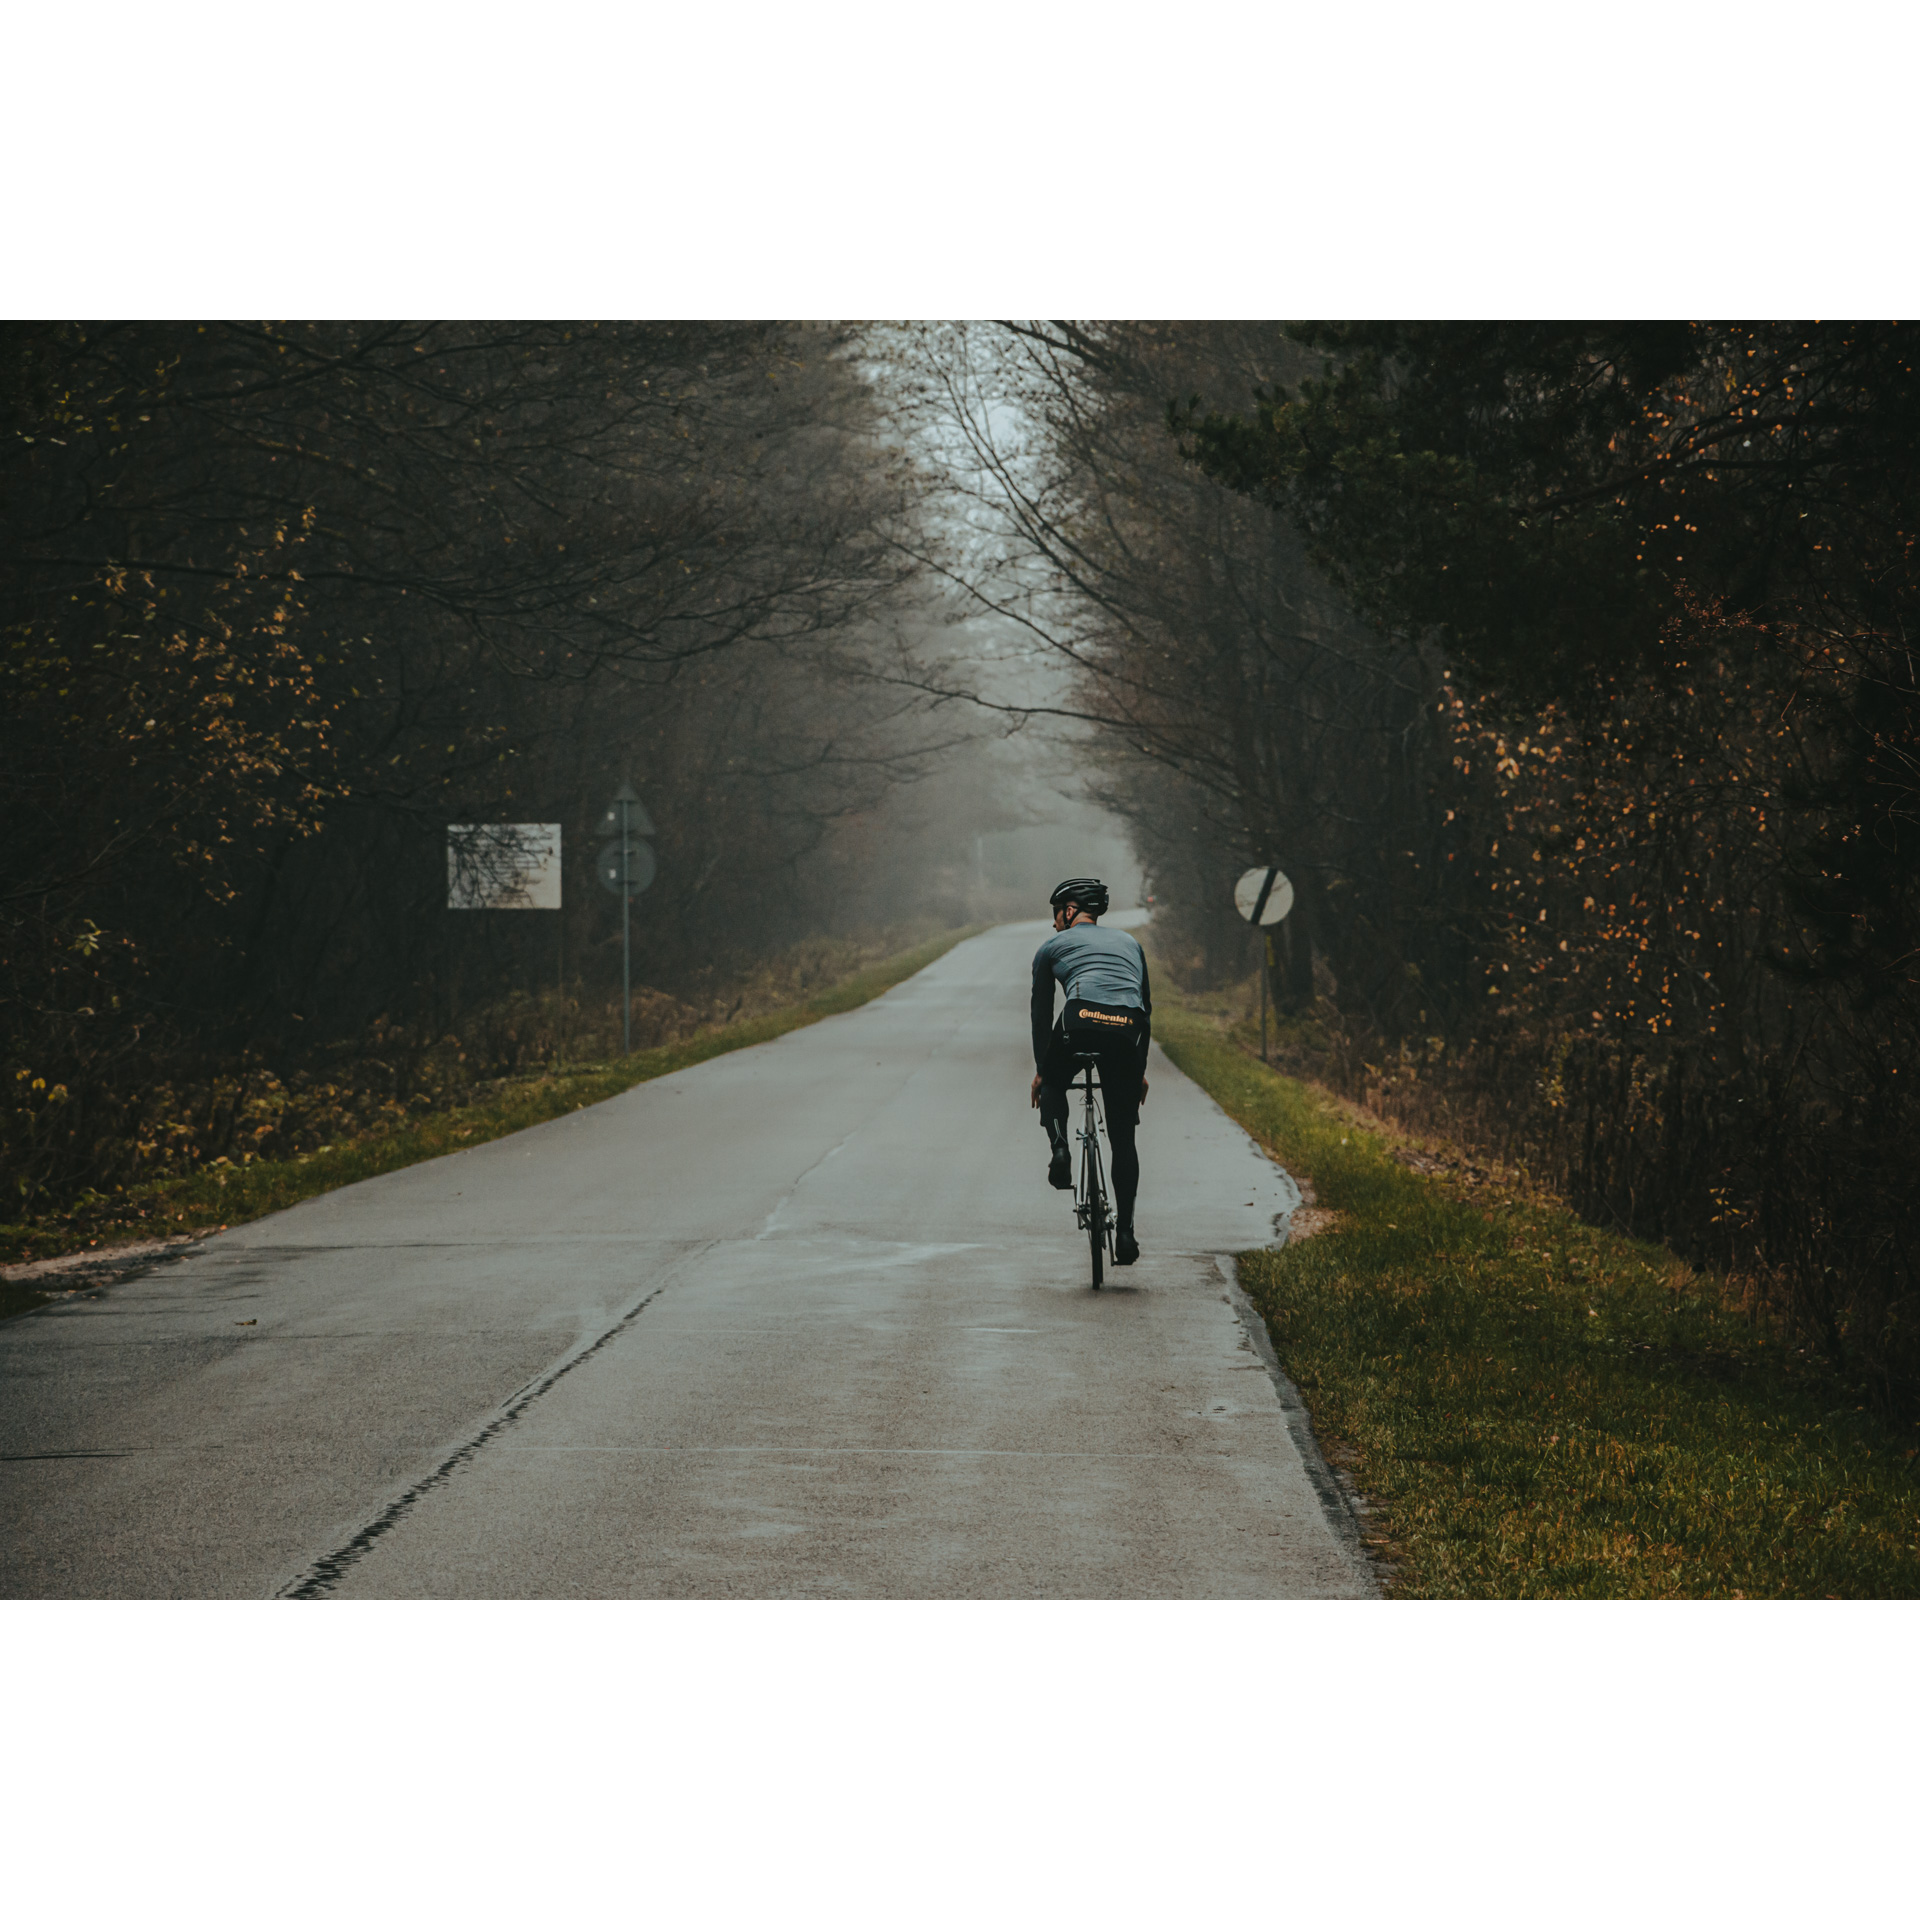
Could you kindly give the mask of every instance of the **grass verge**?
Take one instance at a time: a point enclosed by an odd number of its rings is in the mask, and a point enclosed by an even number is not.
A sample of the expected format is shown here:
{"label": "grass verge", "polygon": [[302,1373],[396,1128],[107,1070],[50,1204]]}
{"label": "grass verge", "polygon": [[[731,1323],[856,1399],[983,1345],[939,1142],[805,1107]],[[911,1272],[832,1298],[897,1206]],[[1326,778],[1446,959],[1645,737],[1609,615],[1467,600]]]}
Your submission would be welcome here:
{"label": "grass verge", "polygon": [[1326,1093],[1265,1067],[1198,1006],[1156,1007],[1155,1034],[1172,1060],[1296,1175],[1333,1219],[1299,1244],[1240,1257],[1239,1271],[1310,1411],[1323,1444],[1374,1508],[1392,1594],[1414,1597],[1891,1597],[1920,1595],[1920,1498],[1914,1441],[1867,1411],[1824,1359],[1794,1350],[1665,1250],[1585,1225],[1554,1202],[1408,1167],[1377,1123]]}
{"label": "grass verge", "polygon": [[[83,1216],[0,1227],[0,1261],[24,1261],[149,1238],[204,1232],[241,1224],[330,1190],[513,1133],[722,1054],[769,1041],[835,1014],[852,1010],[897,985],[981,929],[971,926],[939,934],[787,1007],[703,1030],[676,1042],[615,1059],[548,1071],[500,1086],[473,1103],[284,1160],[213,1166],[116,1195],[110,1217]],[[0,1287],[0,1316],[39,1304],[40,1297],[17,1287]]]}

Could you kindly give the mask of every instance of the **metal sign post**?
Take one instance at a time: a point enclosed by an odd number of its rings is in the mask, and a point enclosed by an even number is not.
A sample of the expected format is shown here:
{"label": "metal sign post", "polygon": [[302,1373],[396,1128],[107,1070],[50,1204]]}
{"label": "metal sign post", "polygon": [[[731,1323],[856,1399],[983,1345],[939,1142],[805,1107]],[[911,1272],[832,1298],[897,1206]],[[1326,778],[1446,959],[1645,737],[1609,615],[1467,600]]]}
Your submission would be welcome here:
{"label": "metal sign post", "polygon": [[630,859],[631,841],[627,828],[626,805],[622,802],[622,908],[623,930],[623,1057],[630,1055],[631,1045],[630,915],[631,911]]}
{"label": "metal sign post", "polygon": [[635,834],[651,836],[656,830],[645,808],[629,784],[623,783],[599,823],[602,832],[617,832],[618,839],[602,846],[598,859],[598,876],[602,885],[620,897],[622,905],[623,1009],[623,1054],[631,1054],[631,1028],[630,912],[632,900],[653,883],[657,869],[653,848],[643,839],[635,840]]}
{"label": "metal sign post", "polygon": [[1294,902],[1294,890],[1290,881],[1276,866],[1250,868],[1240,876],[1234,891],[1236,910],[1260,933],[1261,1027],[1261,1049],[1263,1064],[1268,1060],[1268,936],[1265,929],[1283,921]]}

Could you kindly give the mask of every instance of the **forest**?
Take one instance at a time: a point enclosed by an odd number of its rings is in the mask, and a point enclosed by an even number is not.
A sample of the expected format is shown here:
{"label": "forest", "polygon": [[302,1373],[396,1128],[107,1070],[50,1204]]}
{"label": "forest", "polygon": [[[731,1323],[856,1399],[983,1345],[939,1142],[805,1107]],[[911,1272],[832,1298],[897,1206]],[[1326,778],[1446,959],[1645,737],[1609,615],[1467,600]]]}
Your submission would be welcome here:
{"label": "forest", "polygon": [[[944,845],[906,797],[937,760],[952,780],[982,779],[922,697],[885,685],[867,659],[913,611],[900,531],[912,487],[841,334],[816,326],[14,325],[5,329],[4,765],[7,1206],[19,1213],[211,1158],[310,1146],[358,1105],[392,1110],[618,1027],[620,908],[590,877],[599,817],[623,780],[636,784],[655,824],[658,879],[633,916],[643,1035],[697,1016],[742,968],[811,938],[924,919],[944,897],[940,858],[966,865],[971,838]],[[559,914],[448,911],[449,824],[557,821],[574,862]],[[887,841],[911,823],[921,858],[896,873]]]}
{"label": "forest", "polygon": [[1908,325],[1764,324],[1040,324],[945,330],[920,340],[906,391],[954,450],[943,571],[1054,659],[1108,805],[1128,820],[1156,891],[1156,943],[1199,981],[1234,976],[1252,959],[1229,890],[1240,867],[1278,861],[1296,886],[1296,907],[1266,952],[1290,1063],[1385,1114],[1517,1163],[1597,1224],[1666,1242],[1859,1377],[1883,1408],[1911,1408],[1920,1384],[1920,1230],[1913,1174],[1920,1165],[1920,689],[1914,654],[1920,398]]}
{"label": "forest", "polygon": [[1919,397],[1905,325],[1024,322],[878,325],[16,324],[5,327],[0,802],[6,813],[4,1207],[17,1218],[220,1154],[285,1152],[323,1132],[350,1059],[404,1105],[452,1073],[507,1072],[564,1043],[605,1044],[618,987],[619,904],[580,874],[558,915],[447,911],[448,825],[542,819],[586,850],[612,791],[631,780],[656,823],[659,877],[635,918],[635,975],[656,1026],[711,1013],[744,972],[805,944],[961,923],[983,835],[1013,823],[999,751],[1045,739],[1127,829],[1155,901],[1155,951],[1190,985],[1247,979],[1257,952],[1229,897],[1242,867],[1279,862],[1297,905],[1265,949],[1284,1060],[1390,1116],[1520,1163],[1594,1222],[1666,1242],[1814,1340],[1891,1409],[1920,1391],[1916,1074],[1920,1074],[1920,690],[1913,654]]}

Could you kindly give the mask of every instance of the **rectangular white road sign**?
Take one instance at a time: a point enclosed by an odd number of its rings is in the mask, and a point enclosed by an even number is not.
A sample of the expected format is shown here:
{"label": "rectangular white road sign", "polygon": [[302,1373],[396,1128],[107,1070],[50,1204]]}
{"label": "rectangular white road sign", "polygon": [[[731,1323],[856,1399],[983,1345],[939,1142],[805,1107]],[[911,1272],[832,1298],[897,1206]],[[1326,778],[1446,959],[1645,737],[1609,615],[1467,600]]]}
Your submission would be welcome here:
{"label": "rectangular white road sign", "polygon": [[454,909],[558,910],[561,905],[561,826],[556,823],[520,823],[516,824],[451,824],[448,829],[448,907]]}

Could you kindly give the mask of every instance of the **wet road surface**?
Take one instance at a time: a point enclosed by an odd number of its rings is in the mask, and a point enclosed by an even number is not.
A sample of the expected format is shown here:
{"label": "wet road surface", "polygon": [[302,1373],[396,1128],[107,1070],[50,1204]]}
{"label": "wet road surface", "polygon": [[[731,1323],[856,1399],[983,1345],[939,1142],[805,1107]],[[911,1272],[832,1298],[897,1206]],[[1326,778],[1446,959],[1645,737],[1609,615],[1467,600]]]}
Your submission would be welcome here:
{"label": "wet road surface", "polygon": [[1288,1178],[1156,1051],[1142,1130],[1141,1261],[1094,1294],[1068,1197],[1044,1185],[1045,1139],[1027,1105],[1026,967],[1044,924],[974,938],[866,1008],[657,1081],[539,1128],[328,1195],[231,1233],[133,1281],[0,1324],[0,1593],[55,1596],[1360,1596],[1373,1590],[1337,1508],[1316,1485],[1215,1255],[1269,1242],[1297,1197]]}

